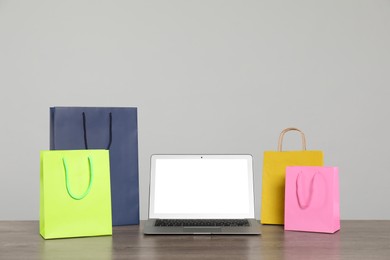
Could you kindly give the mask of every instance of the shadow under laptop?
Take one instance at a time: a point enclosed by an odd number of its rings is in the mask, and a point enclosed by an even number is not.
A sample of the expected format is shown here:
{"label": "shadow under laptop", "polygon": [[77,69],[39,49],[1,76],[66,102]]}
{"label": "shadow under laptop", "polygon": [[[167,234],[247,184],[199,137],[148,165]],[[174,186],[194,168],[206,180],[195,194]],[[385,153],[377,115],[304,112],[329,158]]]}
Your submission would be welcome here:
{"label": "shadow under laptop", "polygon": [[251,255],[255,256],[259,254],[259,236],[231,235],[163,235],[151,236],[145,235],[143,239],[143,246],[148,245],[141,250],[143,250],[142,255],[146,257],[146,259],[168,259],[172,260],[179,259],[244,259],[243,256]]}

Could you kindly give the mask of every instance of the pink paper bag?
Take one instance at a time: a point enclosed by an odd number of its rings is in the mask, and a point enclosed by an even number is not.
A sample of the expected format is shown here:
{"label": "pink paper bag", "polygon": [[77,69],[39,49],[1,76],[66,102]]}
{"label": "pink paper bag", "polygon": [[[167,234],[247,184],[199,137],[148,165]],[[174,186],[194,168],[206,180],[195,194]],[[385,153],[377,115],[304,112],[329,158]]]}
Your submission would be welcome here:
{"label": "pink paper bag", "polygon": [[306,166],[286,167],[285,194],[285,230],[304,231],[314,232],[333,233],[340,229],[340,214],[339,191],[339,184],[338,167]]}

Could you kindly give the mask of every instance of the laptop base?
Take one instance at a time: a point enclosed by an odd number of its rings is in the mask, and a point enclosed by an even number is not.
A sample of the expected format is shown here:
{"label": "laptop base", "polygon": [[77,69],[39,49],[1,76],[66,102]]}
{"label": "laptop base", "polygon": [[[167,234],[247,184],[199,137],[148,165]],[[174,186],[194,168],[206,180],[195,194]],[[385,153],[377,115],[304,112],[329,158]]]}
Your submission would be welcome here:
{"label": "laptop base", "polygon": [[250,226],[237,226],[215,227],[206,226],[204,227],[197,226],[187,227],[180,227],[171,226],[165,227],[159,226],[155,226],[155,219],[151,219],[146,221],[144,228],[143,233],[147,235],[260,235],[260,225],[257,220],[253,219],[248,219]]}

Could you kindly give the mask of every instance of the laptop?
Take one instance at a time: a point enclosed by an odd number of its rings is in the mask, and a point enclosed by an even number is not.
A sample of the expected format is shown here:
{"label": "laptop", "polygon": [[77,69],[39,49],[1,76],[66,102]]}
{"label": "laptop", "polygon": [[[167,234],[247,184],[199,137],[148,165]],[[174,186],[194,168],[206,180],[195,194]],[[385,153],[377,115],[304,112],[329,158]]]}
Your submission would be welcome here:
{"label": "laptop", "polygon": [[152,155],[151,160],[150,192],[149,197],[149,217],[144,226],[144,234],[176,235],[191,234],[203,234],[260,235],[260,226],[255,219],[254,208],[254,194],[252,155]]}

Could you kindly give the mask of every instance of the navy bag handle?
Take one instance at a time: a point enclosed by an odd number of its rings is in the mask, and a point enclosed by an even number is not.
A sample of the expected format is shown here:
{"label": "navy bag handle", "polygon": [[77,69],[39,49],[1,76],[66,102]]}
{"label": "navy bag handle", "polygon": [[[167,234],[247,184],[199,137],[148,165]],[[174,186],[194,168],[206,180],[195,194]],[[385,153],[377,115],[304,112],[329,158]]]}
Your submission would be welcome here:
{"label": "navy bag handle", "polygon": [[[85,112],[82,113],[83,121],[84,139],[85,149],[88,149],[87,130],[86,127],[86,117]],[[109,150],[111,146],[112,140],[112,114],[110,111],[109,116],[109,143],[106,149],[107,150]]]}

